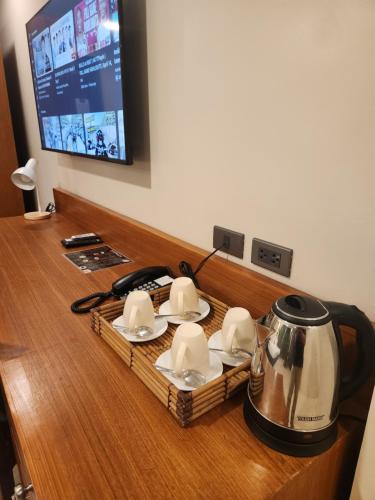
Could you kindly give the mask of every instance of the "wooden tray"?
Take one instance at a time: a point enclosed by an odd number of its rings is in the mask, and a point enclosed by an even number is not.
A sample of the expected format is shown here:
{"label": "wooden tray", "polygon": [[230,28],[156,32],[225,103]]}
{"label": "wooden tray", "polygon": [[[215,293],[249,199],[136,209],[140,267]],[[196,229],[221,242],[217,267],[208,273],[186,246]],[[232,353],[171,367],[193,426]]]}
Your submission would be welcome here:
{"label": "wooden tray", "polygon": [[[183,427],[187,425],[196,419],[232,396],[249,381],[250,359],[246,361],[238,367],[232,368],[225,365],[223,374],[218,378],[204,385],[193,391],[186,392],[180,390],[160,373],[153,366],[158,357],[165,351],[170,348],[177,325],[168,324],[168,328],[165,334],[154,340],[147,342],[134,344],[128,341],[111,326],[111,322],[123,313],[124,299],[92,310],[92,328],[122,359],[137,375],[171,413]],[[206,318],[199,322],[208,338],[217,331],[221,329],[222,322],[229,306],[199,290],[199,295],[210,304],[210,313]],[[150,293],[156,313],[161,304],[169,299],[170,285]]]}

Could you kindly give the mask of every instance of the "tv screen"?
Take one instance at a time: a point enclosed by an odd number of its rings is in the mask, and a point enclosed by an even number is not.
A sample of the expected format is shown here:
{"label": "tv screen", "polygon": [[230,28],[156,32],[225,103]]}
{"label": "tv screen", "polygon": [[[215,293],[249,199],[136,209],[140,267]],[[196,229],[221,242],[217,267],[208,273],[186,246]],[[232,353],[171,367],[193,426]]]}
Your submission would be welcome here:
{"label": "tv screen", "polygon": [[126,101],[124,81],[124,57],[122,21],[122,3],[118,0],[50,0],[26,25],[42,149],[127,164],[132,164],[128,143]]}

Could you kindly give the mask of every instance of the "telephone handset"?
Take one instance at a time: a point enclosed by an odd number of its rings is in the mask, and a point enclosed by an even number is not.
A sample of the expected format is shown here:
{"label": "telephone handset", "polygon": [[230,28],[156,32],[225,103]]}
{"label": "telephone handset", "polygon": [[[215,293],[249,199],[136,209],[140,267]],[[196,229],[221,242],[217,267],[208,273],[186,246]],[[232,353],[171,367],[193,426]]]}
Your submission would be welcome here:
{"label": "telephone handset", "polygon": [[170,268],[165,266],[156,266],[152,267],[147,267],[131,273],[120,278],[113,283],[111,291],[105,292],[97,292],[76,301],[70,306],[73,313],[87,313],[93,308],[98,306],[108,298],[113,297],[120,298],[126,295],[133,290],[137,290],[152,291],[172,283],[174,276]]}

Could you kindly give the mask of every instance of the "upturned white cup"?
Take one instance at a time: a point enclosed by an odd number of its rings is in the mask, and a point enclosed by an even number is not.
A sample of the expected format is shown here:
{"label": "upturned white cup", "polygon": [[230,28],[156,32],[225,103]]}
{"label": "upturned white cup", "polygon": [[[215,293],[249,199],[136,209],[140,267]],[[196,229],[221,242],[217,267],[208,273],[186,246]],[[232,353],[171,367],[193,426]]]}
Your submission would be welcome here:
{"label": "upturned white cup", "polygon": [[195,286],[191,278],[185,277],[179,277],[174,280],[171,286],[170,293],[170,303],[171,313],[181,315],[187,311],[199,311],[199,297]]}
{"label": "upturned white cup", "polygon": [[208,343],[202,327],[195,323],[184,323],[177,328],[173,340],[171,348],[172,367],[178,375],[185,369],[193,369],[198,371],[205,375],[207,375],[209,368],[209,354]]}
{"label": "upturned white cup", "polygon": [[246,309],[239,307],[235,307],[228,310],[224,318],[222,326],[222,340],[223,348],[228,354],[232,354],[234,348],[240,348],[248,351],[252,354],[255,350],[256,344],[256,331],[255,326],[250,314]]}
{"label": "upturned white cup", "polygon": [[150,297],[148,293],[144,291],[133,291],[127,296],[123,311],[125,328],[129,329],[129,333],[134,332],[137,327],[144,326],[148,327],[154,330],[155,322],[153,305]]}

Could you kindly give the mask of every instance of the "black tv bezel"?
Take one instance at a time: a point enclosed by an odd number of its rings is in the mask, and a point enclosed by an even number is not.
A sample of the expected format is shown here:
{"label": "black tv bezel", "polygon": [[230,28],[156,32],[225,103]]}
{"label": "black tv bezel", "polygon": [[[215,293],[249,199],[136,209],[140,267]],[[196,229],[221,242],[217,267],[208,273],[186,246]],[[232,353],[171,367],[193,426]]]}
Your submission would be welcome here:
{"label": "black tv bezel", "polygon": [[123,0],[118,0],[119,32],[120,61],[121,71],[121,82],[123,105],[124,124],[125,148],[126,159],[104,158],[93,155],[78,153],[56,149],[48,148],[43,146],[43,141],[41,123],[37,107],[37,98],[34,76],[32,66],[32,56],[30,48],[28,26],[41,12],[47,5],[56,0],[48,0],[32,17],[25,25],[29,55],[31,73],[33,82],[34,98],[38,123],[41,146],[41,150],[46,151],[50,151],[71,156],[84,158],[106,162],[125,165],[133,165],[133,158],[129,137],[129,128],[128,119],[129,115],[128,100],[125,65],[123,54],[125,51],[125,39],[124,10]]}

